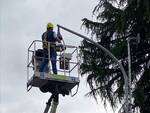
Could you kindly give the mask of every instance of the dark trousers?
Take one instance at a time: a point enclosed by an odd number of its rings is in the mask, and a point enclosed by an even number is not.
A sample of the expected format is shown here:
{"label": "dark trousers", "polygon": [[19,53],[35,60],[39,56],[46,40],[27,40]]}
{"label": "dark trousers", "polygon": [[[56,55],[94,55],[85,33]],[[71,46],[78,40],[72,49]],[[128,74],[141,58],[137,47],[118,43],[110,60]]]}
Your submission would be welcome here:
{"label": "dark trousers", "polygon": [[[56,48],[50,48],[50,57],[52,68],[54,74],[57,74],[57,68],[56,64],[57,60],[56,62],[57,58],[57,53],[55,49]],[[48,65],[49,60],[47,59],[49,58],[48,55],[48,50],[46,49],[44,49],[44,57],[42,63],[41,63],[39,71],[41,72],[45,72],[47,70],[45,70],[47,65]]]}

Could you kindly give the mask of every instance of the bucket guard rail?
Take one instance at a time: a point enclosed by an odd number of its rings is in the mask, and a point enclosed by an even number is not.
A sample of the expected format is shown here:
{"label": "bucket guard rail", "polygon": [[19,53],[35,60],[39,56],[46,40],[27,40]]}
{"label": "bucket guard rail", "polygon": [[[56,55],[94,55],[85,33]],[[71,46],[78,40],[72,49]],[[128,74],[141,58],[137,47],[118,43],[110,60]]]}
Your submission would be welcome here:
{"label": "bucket guard rail", "polygon": [[[43,92],[49,92],[53,93],[56,86],[57,86],[59,91],[60,89],[59,94],[66,95],[71,94],[71,96],[73,96],[77,93],[79,85],[80,80],[79,79],[79,68],[78,47],[70,45],[62,45],[65,49],[57,51],[57,55],[58,57],[56,61],[57,61],[57,64],[59,64],[59,68],[57,65],[58,71],[58,75],[52,74],[52,70],[50,60],[51,60],[49,56],[47,59],[49,59],[49,65],[47,66],[48,70],[47,72],[39,72],[39,68],[41,63],[44,58],[42,55],[42,41],[40,40],[34,40],[30,45],[28,49],[27,68],[27,91],[30,91],[32,87],[37,87]],[[76,86],[77,86],[75,91],[72,95],[72,89]],[[39,75],[42,73],[44,73],[44,78],[43,78]]]}

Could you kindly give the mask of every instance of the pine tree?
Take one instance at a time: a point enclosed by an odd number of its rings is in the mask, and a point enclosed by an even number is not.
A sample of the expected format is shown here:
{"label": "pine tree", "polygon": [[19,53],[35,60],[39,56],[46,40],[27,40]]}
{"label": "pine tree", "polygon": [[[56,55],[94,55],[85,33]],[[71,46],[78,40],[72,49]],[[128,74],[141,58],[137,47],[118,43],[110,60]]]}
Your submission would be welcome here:
{"label": "pine tree", "polygon": [[[93,11],[93,13],[96,17],[98,21],[92,21],[86,18],[83,19],[83,24],[91,33],[94,39],[98,43],[102,45],[113,53],[119,60],[123,65],[128,74],[128,68],[127,39],[134,37],[138,40],[130,40],[131,55],[132,85],[133,89],[132,96],[134,101],[132,107],[134,111],[137,107],[140,111],[140,113],[150,113],[150,1],[148,0],[100,0],[96,6]],[[123,90],[124,80],[123,76],[119,67],[109,56],[89,42],[84,39],[80,48],[83,61],[80,67],[82,75],[87,75],[87,81],[92,91],[88,93],[88,94],[93,96],[96,100],[98,95],[101,97],[105,106],[107,101],[110,103],[113,108],[116,108],[119,103],[123,104],[123,98],[124,92]]]}

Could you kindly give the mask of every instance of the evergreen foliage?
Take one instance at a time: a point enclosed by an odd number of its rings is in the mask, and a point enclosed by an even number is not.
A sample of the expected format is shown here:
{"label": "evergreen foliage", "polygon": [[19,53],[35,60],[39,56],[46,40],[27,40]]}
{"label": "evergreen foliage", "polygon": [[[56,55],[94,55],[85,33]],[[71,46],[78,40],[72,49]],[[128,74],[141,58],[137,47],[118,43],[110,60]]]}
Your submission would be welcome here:
{"label": "evergreen foliage", "polygon": [[[128,66],[127,43],[127,38],[137,37],[137,40],[130,40],[131,56],[132,75],[133,93],[132,97],[134,101],[132,109],[134,110],[139,107],[140,113],[150,113],[150,54],[150,0],[100,0],[96,6],[93,11],[93,13],[97,18],[96,22],[90,20],[86,18],[83,19],[83,25],[92,33],[91,35],[96,37],[96,41],[103,46],[112,52],[119,60],[123,65],[128,74]],[[80,48],[83,61],[80,68],[82,76],[87,75],[87,81],[92,91],[87,94],[92,95],[96,100],[99,95],[101,98],[106,106],[106,101],[110,102],[111,106],[116,109],[118,102],[122,104],[123,100],[124,90],[123,92],[124,79],[119,66],[108,56],[102,51],[89,42],[84,39]]]}

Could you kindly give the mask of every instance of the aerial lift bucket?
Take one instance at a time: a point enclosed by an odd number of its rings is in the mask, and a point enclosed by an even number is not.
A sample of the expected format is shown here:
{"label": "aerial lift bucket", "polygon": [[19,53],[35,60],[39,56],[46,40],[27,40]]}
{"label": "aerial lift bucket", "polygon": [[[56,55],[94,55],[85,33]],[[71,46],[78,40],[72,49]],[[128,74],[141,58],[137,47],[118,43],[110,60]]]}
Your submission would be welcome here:
{"label": "aerial lift bucket", "polygon": [[[27,67],[28,71],[28,75],[27,79],[28,79],[27,85],[27,89],[28,91],[33,87],[38,87],[41,91],[45,93],[45,92],[49,92],[53,93],[55,91],[55,87],[58,86],[59,90],[59,93],[63,95],[68,95],[75,86],[79,84],[79,77],[71,76],[71,72],[76,68],[78,68],[78,60],[76,60],[76,62],[71,62],[72,58],[72,56],[76,53],[78,53],[77,47],[69,45],[65,45],[65,48],[72,48],[70,49],[74,51],[70,53],[61,52],[59,53],[58,54],[59,57],[57,61],[58,63],[59,61],[60,67],[58,70],[58,75],[52,74],[50,66],[48,67],[47,65],[45,72],[39,72],[39,68],[42,62],[44,54],[44,52],[42,49],[38,48],[39,46],[36,47],[35,45],[38,43],[42,43],[42,41],[36,40],[37,41],[33,41],[33,42],[30,46],[28,50],[28,63]],[[41,73],[45,74],[44,75],[44,78],[41,78]],[[33,54],[32,55],[31,59],[30,57],[29,53]],[[30,71],[34,72],[33,73],[31,77]],[[32,51],[31,47],[34,46]],[[49,58],[47,55],[46,58]],[[73,63],[74,66],[72,66],[72,63]]]}

